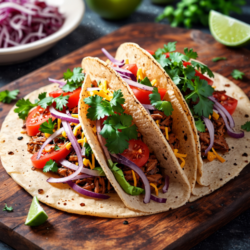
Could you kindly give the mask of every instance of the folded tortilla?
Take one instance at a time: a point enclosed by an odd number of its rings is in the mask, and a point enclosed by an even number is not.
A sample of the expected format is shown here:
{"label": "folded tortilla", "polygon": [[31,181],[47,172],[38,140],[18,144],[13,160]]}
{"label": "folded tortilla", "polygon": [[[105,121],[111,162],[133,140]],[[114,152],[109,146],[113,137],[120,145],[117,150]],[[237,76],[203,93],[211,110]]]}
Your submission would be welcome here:
{"label": "folded tortilla", "polygon": [[[186,102],[177,86],[175,84],[165,71],[148,52],[141,48],[137,44],[129,43],[124,43],[117,49],[116,59],[120,60],[124,59],[128,59],[130,63],[136,63],[147,75],[152,74],[149,79],[151,80],[157,77],[165,77],[165,81],[157,81],[157,87],[168,88],[170,85],[174,90],[175,95],[186,114],[186,116],[190,123],[192,128],[195,141],[195,145],[194,149],[196,152],[198,165],[197,166],[197,183],[195,187],[192,191],[192,195],[189,201],[193,201],[212,192],[222,186],[230,180],[236,177],[247,164],[250,160],[250,146],[248,145],[250,140],[250,133],[245,131],[245,138],[237,139],[227,136],[226,139],[230,149],[230,151],[222,156],[226,160],[223,164],[217,160],[210,162],[207,160],[202,160],[201,156],[200,143],[194,120]],[[239,131],[244,123],[249,120],[250,114],[250,103],[249,99],[241,89],[231,81],[217,73],[214,73],[215,76],[214,81],[214,85],[216,86],[216,90],[226,90],[226,94],[238,100],[238,105],[233,115],[233,118],[235,122],[235,131]],[[152,69],[155,64],[164,74],[158,76],[157,71]]]}
{"label": "folded tortilla", "polygon": [[[159,131],[155,122],[147,113],[143,106],[138,102],[130,88],[114,70],[106,63],[96,58],[87,57],[82,60],[82,67],[86,75],[82,89],[78,108],[79,118],[86,137],[98,161],[115,190],[124,203],[126,207],[132,210],[149,213],[156,213],[179,207],[185,204],[190,197],[191,189],[187,178],[180,166],[169,144],[165,143],[165,139]],[[93,81],[102,81],[106,80],[110,89],[115,90],[121,89],[125,102],[123,106],[128,114],[129,114],[133,117],[133,121],[138,128],[139,132],[143,135],[144,142],[152,149],[160,164],[162,176],[169,175],[169,188],[166,194],[159,192],[159,197],[168,199],[166,203],[157,203],[151,200],[149,204],[144,204],[143,201],[144,195],[134,196],[125,193],[117,181],[109,168],[104,154],[96,134],[93,131],[91,127],[91,122],[87,117],[87,113],[88,105],[84,103],[84,99],[89,96],[87,90]]]}

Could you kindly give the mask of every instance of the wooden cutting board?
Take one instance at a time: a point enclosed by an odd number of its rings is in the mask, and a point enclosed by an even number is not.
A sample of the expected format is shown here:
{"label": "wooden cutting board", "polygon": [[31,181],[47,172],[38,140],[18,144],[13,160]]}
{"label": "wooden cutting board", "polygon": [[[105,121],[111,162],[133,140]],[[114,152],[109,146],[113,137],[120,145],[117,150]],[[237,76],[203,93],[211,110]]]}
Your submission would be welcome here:
{"label": "wooden cutting board", "polygon": [[[250,207],[250,164],[246,167],[238,177],[228,183],[222,188],[206,197],[175,210],[150,216],[127,219],[128,225],[123,224],[124,219],[110,219],[70,214],[43,205],[49,217],[48,221],[41,226],[30,228],[24,224],[32,199],[32,197],[12,180],[0,163],[0,240],[17,249],[111,249],[164,249],[189,249],[196,244],[236,217],[242,212]],[[215,41],[212,36],[196,30],[189,30],[170,27],[166,25],[149,23],[140,23],[126,26],[92,43],[85,46],[70,54],[11,83],[0,90],[8,89],[9,90],[20,89],[19,98],[38,88],[48,84],[47,78],[50,77],[58,79],[62,78],[62,73],[69,68],[80,66],[82,58],[86,56],[95,56],[106,60],[100,49],[104,47],[113,54],[122,42],[134,42],[145,48],[154,50],[171,41],[177,41],[177,50],[182,51],[184,47],[189,47],[198,52],[200,61],[204,62],[213,70],[233,80],[230,74],[235,68],[246,73],[243,81],[235,81],[250,97],[250,76],[248,72],[250,67],[250,51],[245,49],[233,49],[227,48]],[[4,104],[0,103],[0,125],[13,105]],[[14,212],[8,213],[2,210],[5,203],[14,207]],[[214,63],[211,59],[220,56],[226,56],[228,60]]]}

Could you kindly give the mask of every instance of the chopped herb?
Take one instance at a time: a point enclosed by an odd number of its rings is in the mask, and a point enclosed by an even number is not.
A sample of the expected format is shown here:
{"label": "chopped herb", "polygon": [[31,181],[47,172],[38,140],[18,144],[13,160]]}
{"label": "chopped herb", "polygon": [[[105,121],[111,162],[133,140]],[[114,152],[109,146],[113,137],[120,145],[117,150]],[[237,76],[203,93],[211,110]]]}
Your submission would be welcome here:
{"label": "chopped herb", "polygon": [[144,85],[152,87],[152,85],[149,79],[147,78],[149,77],[145,77],[143,80],[139,79],[138,78],[138,82]]}
{"label": "chopped herb", "polygon": [[201,132],[205,132],[205,125],[203,121],[199,118],[198,120],[195,120],[195,123],[197,131]]}
{"label": "chopped herb", "polygon": [[249,132],[250,130],[250,121],[247,121],[243,126],[242,124],[241,128]]}
{"label": "chopped herb", "polygon": [[231,74],[233,78],[239,80],[237,79],[242,79],[242,78],[245,74],[242,72],[236,69],[234,69]]}
{"label": "chopped herb", "polygon": [[52,121],[52,118],[49,118],[49,120],[44,122],[40,125],[39,130],[40,131],[44,133],[52,134],[55,132],[53,131],[55,126],[56,120]]}
{"label": "chopped herb", "polygon": [[51,171],[53,172],[57,172],[58,168],[58,164],[54,161],[50,159],[45,165],[43,169],[43,172],[47,172]]}
{"label": "chopped herb", "polygon": [[84,143],[85,151],[85,156],[88,158],[90,158],[93,153],[93,152],[89,144],[88,143]]}
{"label": "chopped herb", "polygon": [[24,121],[28,115],[29,112],[32,108],[37,106],[37,104],[32,104],[29,99],[26,99],[26,100],[22,98],[23,99],[18,100],[16,104],[17,108],[14,109],[14,112],[17,113],[18,113],[19,118],[23,119]]}
{"label": "chopped herb", "polygon": [[59,151],[60,149],[60,148],[56,143],[54,149],[55,151]]}
{"label": "chopped herb", "polygon": [[54,101],[56,104],[56,109],[59,109],[61,112],[65,106],[66,107],[68,103],[69,95],[64,96],[61,94],[60,96],[54,99]]}
{"label": "chopped herb", "polygon": [[161,111],[163,111],[166,116],[170,116],[172,114],[173,110],[173,108],[171,102],[167,101],[163,101],[162,102],[161,97],[158,91],[158,88],[154,87],[153,89],[153,93],[149,95],[149,98],[152,105],[156,107],[155,108]]}
{"label": "chopped herb", "polygon": [[62,136],[63,137],[58,137],[58,139],[65,141],[66,141],[66,138]]}
{"label": "chopped herb", "polygon": [[10,103],[12,100],[16,100],[17,96],[19,92],[18,88],[17,90],[9,91],[7,90],[0,92],[0,102],[6,103]]}
{"label": "chopped herb", "polygon": [[13,212],[13,207],[10,206],[9,208],[7,205],[6,203],[4,208],[3,211],[12,212]]}
{"label": "chopped herb", "polygon": [[40,99],[38,100],[36,100],[35,103],[45,109],[52,104],[53,100],[53,98],[51,97],[46,97],[46,94],[48,93],[44,92],[40,94],[39,94],[38,98]]}
{"label": "chopped herb", "polygon": [[74,68],[72,72],[69,68],[64,74],[64,79],[68,82],[63,86],[62,90],[65,92],[72,92],[76,89],[80,87],[81,87],[82,84],[84,80],[85,75],[82,72],[82,68],[78,67],[76,68]]}
{"label": "chopped herb", "polygon": [[222,60],[227,60],[227,58],[225,57],[216,57],[211,60],[214,62],[216,62]]}

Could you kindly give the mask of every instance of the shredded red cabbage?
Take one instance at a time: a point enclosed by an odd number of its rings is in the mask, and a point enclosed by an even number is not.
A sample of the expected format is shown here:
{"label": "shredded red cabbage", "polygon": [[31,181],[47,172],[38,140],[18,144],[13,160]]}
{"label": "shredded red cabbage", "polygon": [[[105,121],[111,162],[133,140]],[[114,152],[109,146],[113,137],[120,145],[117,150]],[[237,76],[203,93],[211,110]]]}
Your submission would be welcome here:
{"label": "shredded red cabbage", "polygon": [[0,48],[5,48],[17,46],[33,42],[39,40],[48,36],[56,32],[63,25],[65,17],[58,11],[58,7],[52,6],[47,5],[47,3],[43,1],[21,0],[0,0]]}

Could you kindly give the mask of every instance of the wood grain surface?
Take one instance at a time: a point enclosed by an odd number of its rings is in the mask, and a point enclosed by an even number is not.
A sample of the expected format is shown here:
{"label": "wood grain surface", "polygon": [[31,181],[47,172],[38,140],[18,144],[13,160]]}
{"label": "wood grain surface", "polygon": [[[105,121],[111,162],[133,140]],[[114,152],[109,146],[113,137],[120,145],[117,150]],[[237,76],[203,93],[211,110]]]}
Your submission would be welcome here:
{"label": "wood grain surface", "polygon": [[[0,240],[17,249],[112,249],[189,249],[250,207],[250,164],[245,168],[239,176],[214,193],[193,203],[189,203],[178,209],[150,216],[127,219],[128,225],[123,224],[124,219],[110,219],[76,215],[62,212],[44,205],[43,206],[49,217],[48,221],[40,226],[32,228],[24,225],[25,220],[31,203],[32,197],[12,180],[0,164],[0,203],[2,208],[5,203],[14,207],[14,212],[10,213],[0,210]],[[250,96],[250,75],[248,71],[250,67],[250,51],[243,49],[235,49],[227,48],[215,41],[210,35],[194,30],[172,28],[166,25],[149,23],[141,23],[126,26],[92,43],[87,45],[68,55],[24,77],[13,82],[3,88],[9,90],[20,89],[19,98],[38,88],[48,84],[47,77],[62,79],[62,73],[68,69],[79,66],[83,57],[88,56],[95,56],[105,59],[100,49],[104,47],[113,54],[122,42],[135,42],[145,48],[154,50],[166,43],[172,41],[178,41],[176,50],[183,51],[183,47],[191,47],[200,54],[198,59],[206,64],[213,70],[233,80],[230,74],[235,67],[246,74],[243,81],[233,81],[238,85]],[[14,104],[4,104],[0,103],[0,124]],[[227,57],[228,61],[212,62],[211,58],[220,56]]]}

